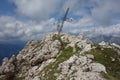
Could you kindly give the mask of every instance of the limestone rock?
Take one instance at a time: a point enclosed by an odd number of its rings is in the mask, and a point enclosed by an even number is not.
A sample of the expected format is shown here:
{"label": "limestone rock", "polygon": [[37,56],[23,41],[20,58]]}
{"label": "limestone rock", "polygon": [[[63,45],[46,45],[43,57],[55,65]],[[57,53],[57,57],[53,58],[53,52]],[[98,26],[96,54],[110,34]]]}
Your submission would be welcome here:
{"label": "limestone rock", "polygon": [[39,80],[41,79],[37,76],[33,79],[31,80]]}
{"label": "limestone rock", "polygon": [[93,72],[105,72],[106,74],[106,70],[105,66],[99,63],[93,63],[89,65],[90,70]]}
{"label": "limestone rock", "polygon": [[108,42],[103,41],[99,43],[99,45],[105,48],[111,48],[111,47]]}
{"label": "limestone rock", "polygon": [[[92,54],[92,52],[89,54],[86,53],[92,51],[96,51],[96,47],[89,39],[85,39],[82,35],[76,36],[63,33],[62,32],[59,40],[59,38],[53,39],[53,36],[57,35],[57,33],[48,33],[42,40],[38,41],[34,41],[34,40],[28,42],[24,48],[24,49],[20,51],[18,55],[16,56],[13,55],[10,59],[6,58],[3,59],[3,62],[1,66],[0,67],[0,80],[50,80],[51,78],[54,80],[97,80],[106,80],[101,73],[102,72],[107,73],[106,68],[105,66],[95,61],[96,57]],[[99,42],[99,46],[103,48],[110,48],[115,50],[119,52],[117,53],[120,53],[120,46],[116,44],[110,44],[105,42],[101,42],[100,44]],[[110,57],[110,58],[113,62],[117,60],[113,57]],[[72,47],[73,51],[66,49],[70,47]],[[61,45],[65,44],[64,47]],[[65,54],[62,53],[64,52]]]}
{"label": "limestone rock", "polygon": [[15,68],[16,64],[15,65],[16,57],[13,55],[9,61],[8,58],[4,58],[3,61],[3,63],[1,67],[0,68],[0,80],[2,79],[3,80],[7,80],[12,77],[10,76],[14,76],[15,72]]}

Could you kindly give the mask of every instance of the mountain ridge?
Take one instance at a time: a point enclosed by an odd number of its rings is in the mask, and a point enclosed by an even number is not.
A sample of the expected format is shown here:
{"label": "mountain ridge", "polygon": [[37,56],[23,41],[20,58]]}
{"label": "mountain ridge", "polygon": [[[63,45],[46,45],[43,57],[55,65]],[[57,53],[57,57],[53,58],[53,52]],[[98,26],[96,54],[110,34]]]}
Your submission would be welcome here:
{"label": "mountain ridge", "polygon": [[33,40],[27,43],[23,50],[21,50],[19,54],[16,56],[13,55],[10,59],[6,58],[3,59],[3,62],[1,66],[0,67],[0,80],[84,80],[109,80],[107,79],[115,80],[119,80],[120,70],[119,66],[120,64],[120,46],[116,44],[115,43],[111,44],[104,42],[104,41],[98,44],[94,44],[93,42],[88,39],[85,39],[82,35],[76,36],[63,33],[62,32],[60,36],[57,35],[57,33],[49,33],[40,41],[35,41]]}

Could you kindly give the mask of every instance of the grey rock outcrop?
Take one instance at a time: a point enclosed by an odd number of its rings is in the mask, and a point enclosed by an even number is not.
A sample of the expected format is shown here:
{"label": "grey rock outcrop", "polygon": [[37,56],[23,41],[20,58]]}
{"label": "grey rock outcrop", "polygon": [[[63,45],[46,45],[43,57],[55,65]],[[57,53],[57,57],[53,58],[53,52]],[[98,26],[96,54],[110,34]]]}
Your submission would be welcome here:
{"label": "grey rock outcrop", "polygon": [[[63,33],[61,33],[61,37],[59,38],[58,39],[57,33],[49,33],[40,41],[35,41],[33,40],[28,42],[22,51],[16,56],[13,55],[10,59],[6,58],[3,59],[3,62],[1,66],[0,67],[0,80],[108,80],[100,73],[104,73],[107,74],[106,66],[97,62],[95,58],[97,58],[92,54],[86,54],[89,53],[91,51],[96,51],[96,47],[90,40],[83,38],[83,36],[82,35],[78,36],[71,35]],[[119,50],[119,46],[114,44],[110,44],[103,42],[99,43],[100,48],[101,46],[100,50],[104,50],[104,48],[112,48],[120,52]]]}
{"label": "grey rock outcrop", "polygon": [[71,57],[66,61],[62,62],[64,63],[59,64],[59,68],[57,68],[61,70],[61,74],[57,76],[57,80],[61,80],[63,79],[67,80],[69,78],[71,80],[107,80],[99,76],[102,75],[99,73],[104,72],[106,73],[106,69],[105,66],[99,63],[96,63],[91,60],[94,59],[93,55],[84,55],[84,56],[80,54],[79,56],[75,56],[75,55]]}
{"label": "grey rock outcrop", "polygon": [[14,76],[15,72],[16,63],[15,63],[17,59],[15,59],[17,58],[13,55],[10,59],[9,61],[8,58],[4,58],[3,61],[2,66],[0,68],[0,80],[9,80],[9,78],[12,78]]}

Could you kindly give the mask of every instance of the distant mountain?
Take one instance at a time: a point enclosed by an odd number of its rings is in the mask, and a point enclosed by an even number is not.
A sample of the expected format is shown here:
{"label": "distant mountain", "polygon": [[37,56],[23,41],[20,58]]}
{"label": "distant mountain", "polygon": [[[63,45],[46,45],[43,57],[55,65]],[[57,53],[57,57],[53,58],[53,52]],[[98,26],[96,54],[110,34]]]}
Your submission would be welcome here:
{"label": "distant mountain", "polygon": [[[92,35],[91,36],[92,32],[85,32],[81,34],[85,36],[84,37],[89,39],[95,43],[99,43],[103,41],[111,43],[115,43],[120,45],[120,37],[117,33],[117,35],[110,34],[112,35]],[[69,31],[69,34],[78,36],[80,34],[78,33],[70,33]]]}
{"label": "distant mountain", "polygon": [[115,43],[120,45],[120,36],[109,35],[109,36],[104,35],[100,35],[98,36],[89,38],[93,41],[93,42],[98,43],[102,41],[108,42],[111,43]]}
{"label": "distant mountain", "polygon": [[17,55],[18,54],[20,50],[22,50],[25,45],[25,42],[19,42],[21,43],[16,43],[12,44],[8,43],[10,44],[4,43],[0,43],[0,63],[1,63],[3,58],[6,57],[10,58],[13,54]]}

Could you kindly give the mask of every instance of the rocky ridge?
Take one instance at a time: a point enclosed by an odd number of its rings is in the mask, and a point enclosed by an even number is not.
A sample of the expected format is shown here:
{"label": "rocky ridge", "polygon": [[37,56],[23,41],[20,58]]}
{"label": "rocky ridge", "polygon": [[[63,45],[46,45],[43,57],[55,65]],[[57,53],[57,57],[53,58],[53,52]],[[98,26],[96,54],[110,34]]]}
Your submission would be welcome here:
{"label": "rocky ridge", "polygon": [[114,80],[120,79],[119,74],[120,76],[120,67],[119,69],[120,61],[120,46],[114,43],[110,44],[105,42],[104,41],[98,44],[93,44],[91,40],[85,39],[84,38],[82,35],[76,36],[63,33],[62,33],[60,37],[57,36],[57,33],[50,33],[46,35],[43,40],[39,41],[34,41],[34,40],[27,43],[23,50],[16,56],[13,55],[10,59],[6,58],[3,59],[3,62],[1,66],[0,67],[0,80],[111,80],[115,79]]}

